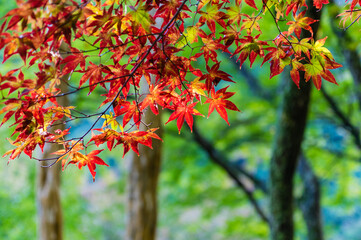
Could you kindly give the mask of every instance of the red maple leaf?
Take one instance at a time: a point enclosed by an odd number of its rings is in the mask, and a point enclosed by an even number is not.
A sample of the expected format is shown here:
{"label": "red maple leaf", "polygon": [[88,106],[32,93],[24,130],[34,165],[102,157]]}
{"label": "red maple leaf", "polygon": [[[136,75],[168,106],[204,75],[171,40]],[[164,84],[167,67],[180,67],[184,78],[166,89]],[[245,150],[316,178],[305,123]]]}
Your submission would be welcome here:
{"label": "red maple leaf", "polygon": [[194,107],[197,103],[197,102],[189,104],[187,104],[187,102],[185,98],[180,99],[174,106],[175,110],[170,116],[168,120],[165,124],[176,119],[177,119],[177,127],[179,132],[179,134],[185,119],[192,132],[193,122],[193,116],[191,115],[196,115],[203,116],[202,114],[197,111]]}
{"label": "red maple leaf", "polygon": [[[257,8],[254,0],[244,0],[246,4],[256,9],[257,11],[258,9]],[[242,0],[237,0],[237,3],[240,4],[242,3]]]}
{"label": "red maple leaf", "polygon": [[136,131],[128,133],[122,133],[122,135],[119,139],[117,144],[123,144],[124,146],[124,152],[123,157],[131,148],[139,157],[139,153],[138,144],[142,144],[149,147],[150,148],[152,148],[152,138],[156,139],[161,140],[157,134],[154,132],[158,129],[156,128],[152,128],[154,129],[150,129],[147,131]]}
{"label": "red maple leaf", "polygon": [[84,73],[80,80],[79,87],[81,87],[89,78],[89,92],[92,92],[96,87],[98,82],[102,81],[103,79],[102,73],[110,73],[110,69],[108,67],[101,64],[97,65],[91,62],[89,62],[90,64],[87,69],[86,71],[83,71]]}
{"label": "red maple leaf", "polygon": [[215,108],[216,110],[220,115],[227,123],[229,126],[227,111],[226,113],[226,109],[229,109],[235,111],[240,111],[236,106],[235,104],[228,100],[226,100],[235,94],[235,92],[226,92],[226,91],[228,87],[225,87],[215,92],[214,88],[212,89],[211,94],[211,98],[208,98],[205,103],[210,103],[208,115],[208,118]]}
{"label": "red maple leaf", "polygon": [[361,0],[352,0],[350,9],[352,10],[350,11],[353,11],[355,6],[356,6],[357,2],[360,6],[361,4]]}
{"label": "red maple leaf", "polygon": [[254,37],[250,36],[246,36],[243,38],[239,40],[240,46],[238,46],[236,50],[232,55],[233,56],[239,53],[240,53],[240,55],[236,61],[240,60],[240,66],[242,66],[246,59],[249,57],[251,67],[257,56],[258,55],[263,58],[264,54],[263,46],[268,45],[267,43],[268,42],[256,40],[258,39],[260,35],[258,35]]}
{"label": "red maple leaf", "polygon": [[288,31],[288,35],[290,35],[294,32],[299,39],[300,37],[302,28],[309,31],[311,34],[312,37],[313,35],[313,31],[310,25],[317,21],[313,19],[308,17],[304,17],[306,11],[304,11],[299,14],[294,16],[295,20],[296,21],[291,21],[287,22],[287,25],[290,25]]}
{"label": "red maple leaf", "polygon": [[77,53],[67,56],[66,58],[62,60],[61,64],[64,64],[64,66],[62,70],[62,75],[65,75],[69,73],[74,71],[79,64],[83,71],[85,70],[85,61],[88,56],[85,56],[80,52],[74,48],[73,47],[72,51],[76,51]]}
{"label": "red maple leaf", "polygon": [[323,5],[323,4],[327,4],[330,2],[327,0],[313,0],[313,4],[317,9],[321,9]]}
{"label": "red maple leaf", "polygon": [[132,103],[124,101],[125,100],[120,100],[119,102],[115,102],[114,112],[116,116],[119,116],[124,114],[123,119],[123,127],[133,118],[134,123],[138,126],[140,125],[140,109],[137,103],[134,100]]}
{"label": "red maple leaf", "polygon": [[216,87],[220,81],[223,80],[230,82],[235,82],[231,80],[230,75],[223,71],[219,70],[220,64],[220,62],[215,63],[210,69],[208,65],[206,66],[208,73],[209,74],[203,74],[203,76],[199,79],[201,80],[206,79],[206,87],[207,91],[210,91],[213,83]]}
{"label": "red maple leaf", "polygon": [[159,115],[158,104],[163,105],[162,96],[161,97],[162,91],[160,85],[158,85],[154,87],[154,85],[151,85],[149,88],[149,93],[143,101],[140,108],[141,111],[145,109],[145,108],[149,106],[152,112],[156,115]]}
{"label": "red maple leaf", "polygon": [[101,152],[103,151],[103,149],[101,150],[95,150],[86,155],[83,154],[78,152],[74,153],[71,159],[72,160],[68,162],[68,166],[70,164],[74,164],[78,166],[79,169],[82,169],[83,166],[87,166],[93,178],[93,181],[95,181],[95,179],[96,171],[95,173],[96,165],[104,165],[109,167],[109,165],[104,162],[100,157],[96,156],[97,155]]}

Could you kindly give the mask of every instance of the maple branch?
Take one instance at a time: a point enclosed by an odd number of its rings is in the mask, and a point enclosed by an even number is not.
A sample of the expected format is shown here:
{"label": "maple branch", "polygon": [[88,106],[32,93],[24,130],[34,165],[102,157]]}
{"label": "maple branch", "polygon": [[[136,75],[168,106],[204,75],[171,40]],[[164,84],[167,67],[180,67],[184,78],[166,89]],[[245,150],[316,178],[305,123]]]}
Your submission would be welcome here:
{"label": "maple branch", "polygon": [[[88,114],[80,113],[84,115],[82,116],[74,116],[72,115],[73,118],[71,119],[66,120],[61,122],[62,123],[56,123],[51,125],[53,128],[53,126],[62,125],[66,123],[67,123],[80,119],[85,119],[90,118],[95,116],[99,116],[101,113]],[[67,112],[66,114],[68,114]],[[69,141],[68,139],[67,141]]]}
{"label": "maple branch", "polygon": [[290,45],[296,57],[297,52],[295,50],[291,41],[285,36],[281,30],[279,24],[278,26],[277,18],[271,10],[267,4],[268,3],[264,3],[264,5],[268,10],[272,17],[274,21],[276,26],[279,33],[279,35],[281,35]]}
{"label": "maple branch", "polygon": [[[64,96],[73,94],[78,92],[78,91],[86,89],[99,84],[113,81],[123,78],[131,77],[132,75],[133,74],[129,74],[125,75],[108,79],[105,79],[92,84],[86,85],[88,86],[79,87],[72,91],[69,91],[64,93],[60,93],[52,96],[42,97],[41,97],[38,99],[39,101],[48,99],[62,97]],[[1,100],[15,99],[19,99],[17,98],[11,98],[1,97]],[[125,81],[125,85],[129,81]],[[74,88],[73,86],[72,88]]]}
{"label": "maple branch", "polygon": [[235,167],[229,161],[225,159],[224,155],[219,152],[207,139],[200,134],[197,127],[194,122],[193,129],[193,133],[192,135],[194,139],[208,154],[213,162],[215,163],[225,170],[230,177],[237,185],[246,195],[249,200],[257,213],[261,218],[265,222],[269,225],[270,223],[269,219],[263,211],[255,198],[252,191],[248,189],[240,179],[238,175],[239,171],[241,173],[249,179],[258,187],[264,191],[266,191],[263,184],[261,184],[261,181],[257,179],[249,173],[242,168],[238,167],[236,171]]}
{"label": "maple branch", "polygon": [[63,53],[70,54],[85,53],[98,51],[100,50],[109,49],[109,50],[101,54],[102,55],[106,54],[117,48],[128,45],[128,44],[133,43],[134,45],[133,41],[136,41],[142,38],[152,36],[159,35],[158,33],[154,33],[152,34],[147,34],[139,36],[128,42],[124,42],[123,44],[120,44],[112,46],[97,47],[93,44],[89,42],[84,38],[85,39],[79,39],[77,40],[85,42],[89,45],[95,48],[93,49],[88,50],[72,51],[67,51]]}
{"label": "maple branch", "polygon": [[[344,30],[345,31],[346,31],[353,25],[361,18],[361,15],[359,15],[356,19],[351,22]],[[355,10],[352,10],[352,12],[355,12]]]}

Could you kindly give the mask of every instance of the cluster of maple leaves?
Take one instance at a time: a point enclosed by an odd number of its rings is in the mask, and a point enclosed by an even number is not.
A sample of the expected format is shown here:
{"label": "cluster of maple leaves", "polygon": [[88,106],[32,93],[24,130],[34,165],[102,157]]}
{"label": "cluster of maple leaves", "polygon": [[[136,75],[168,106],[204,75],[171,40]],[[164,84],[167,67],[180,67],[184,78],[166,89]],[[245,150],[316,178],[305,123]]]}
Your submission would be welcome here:
{"label": "cluster of maple leaves", "polygon": [[[257,55],[270,65],[270,77],[280,74],[287,65],[291,66],[291,78],[299,86],[300,72],[305,72],[306,82],[311,78],[316,88],[320,89],[322,78],[333,83],[337,83],[330,70],[342,66],[335,62],[329,50],[323,46],[326,38],[314,41],[310,38],[301,38],[301,29],[312,33],[311,25],[316,21],[305,16],[306,0],[263,0],[256,4],[254,0],[145,0],[129,1],[115,0],[97,1],[83,0],[79,2],[72,0],[17,0],[19,7],[7,13],[0,29],[0,48],[4,52],[3,63],[14,55],[19,55],[24,63],[23,67],[12,70],[0,76],[0,88],[3,98],[0,114],[4,114],[2,124],[11,119],[15,127],[13,144],[15,148],[5,153],[13,160],[23,152],[30,157],[38,145],[42,150],[45,144],[61,144],[64,149],[54,153],[53,162],[62,161],[63,167],[69,164],[76,164],[80,168],[87,165],[94,179],[96,164],[107,165],[98,155],[103,150],[96,150],[86,154],[81,153],[91,144],[99,145],[106,143],[109,150],[118,145],[124,145],[124,155],[131,149],[138,154],[138,143],[152,147],[152,139],[159,139],[154,128],[139,132],[139,124],[148,124],[142,122],[142,114],[148,109],[157,115],[160,108],[172,110],[168,122],[176,120],[179,131],[185,121],[192,130],[193,115],[203,115],[195,109],[199,103],[209,104],[208,117],[215,109],[228,124],[227,110],[239,111],[235,104],[228,100],[234,93],[218,86],[221,81],[233,82],[229,74],[221,70],[221,62],[217,59],[220,53],[225,52],[235,56],[242,66],[248,58],[252,67]],[[56,128],[60,123],[77,119],[77,110],[71,106],[61,106],[56,99],[69,94],[75,94],[84,89],[88,89],[90,95],[97,87],[105,90],[99,105],[106,108],[95,114],[94,124],[78,138],[66,139],[71,129],[61,130]],[[278,29],[273,40],[262,39],[261,18],[267,14],[271,14]],[[343,15],[343,22],[360,17],[356,7],[361,1],[353,0]],[[33,77],[25,80],[23,68],[35,68]],[[104,64],[91,61],[93,55],[110,59]],[[313,0],[314,7],[321,9],[329,0]],[[281,31],[277,22],[281,19],[287,20],[288,28]],[[60,89],[61,84],[72,85],[74,90],[63,93]],[[80,41],[89,45],[86,50],[74,47]],[[63,53],[60,46],[65,43],[72,47]],[[87,144],[83,143],[85,137],[91,132],[92,136]],[[101,128],[93,129],[99,121],[105,122]],[[149,88],[148,94],[141,94],[143,86]],[[205,66],[200,69],[198,62],[204,62]],[[72,77],[75,72],[79,78]],[[147,84],[140,83],[143,78]]]}

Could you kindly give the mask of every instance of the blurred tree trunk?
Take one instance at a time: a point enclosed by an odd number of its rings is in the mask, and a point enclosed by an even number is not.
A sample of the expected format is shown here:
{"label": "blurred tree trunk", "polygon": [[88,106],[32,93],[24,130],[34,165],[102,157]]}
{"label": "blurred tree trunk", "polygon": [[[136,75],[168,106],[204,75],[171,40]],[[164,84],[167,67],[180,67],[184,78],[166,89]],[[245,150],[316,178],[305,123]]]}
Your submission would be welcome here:
{"label": "blurred tree trunk", "polygon": [[[38,219],[38,234],[40,240],[59,240],[63,239],[63,221],[60,194],[60,184],[61,162],[60,162],[49,168],[43,167],[50,164],[46,161],[42,161],[40,164],[37,177],[37,197]],[[61,149],[61,146],[57,144],[49,144],[44,150],[42,157],[44,159],[54,157],[53,152]],[[66,95],[57,99],[58,103],[63,106],[68,106],[68,99]],[[70,48],[66,44],[62,43],[60,49],[60,53],[64,58],[66,54],[62,53],[70,51]],[[68,76],[64,76],[61,80],[60,87],[63,93],[67,91],[67,85],[62,82],[67,80]],[[55,128],[65,130],[65,125],[60,125]]]}
{"label": "blurred tree trunk", "polygon": [[[38,216],[38,229],[39,239],[44,240],[59,240],[63,239],[62,230],[62,212],[60,198],[60,176],[61,166],[60,162],[49,168],[41,167],[46,165],[46,162],[41,162],[41,166],[39,168],[37,184],[37,194]],[[44,150],[43,158],[54,157],[49,154],[55,151],[60,150],[57,145],[52,144],[52,146]]]}
{"label": "blurred tree trunk", "polygon": [[[139,151],[140,155],[133,154],[130,165],[128,184],[127,207],[128,214],[127,225],[127,240],[154,240],[156,235],[157,213],[157,186],[160,169],[161,159],[161,141],[155,139],[152,144],[153,150],[143,145],[139,145]],[[151,123],[149,127],[152,128],[159,128],[156,133],[162,138],[161,119],[161,111],[156,117],[152,112],[149,107],[141,120],[146,123]],[[140,131],[148,129],[142,123]]]}
{"label": "blurred tree trunk", "polygon": [[319,180],[313,171],[310,165],[305,157],[301,154],[299,159],[298,168],[298,172],[303,182],[304,190],[302,195],[298,202],[304,219],[307,227],[308,240],[323,240],[322,220],[321,213],[321,208],[320,201],[321,197],[320,190],[320,185]]}
{"label": "blurred tree trunk", "polygon": [[[274,240],[292,240],[294,235],[293,216],[293,179],[304,134],[305,129],[311,90],[311,82],[305,83],[303,72],[300,76],[300,90],[289,78],[286,82],[286,86],[282,98],[282,104],[276,131],[277,131],[275,139],[271,161],[270,172],[271,184],[270,193],[271,227],[271,238]],[[316,10],[313,5],[313,1],[309,0],[307,2],[308,8],[305,15],[319,21],[321,12]],[[319,22],[311,25],[315,37],[318,28]],[[302,31],[301,39],[311,37],[309,32]]]}

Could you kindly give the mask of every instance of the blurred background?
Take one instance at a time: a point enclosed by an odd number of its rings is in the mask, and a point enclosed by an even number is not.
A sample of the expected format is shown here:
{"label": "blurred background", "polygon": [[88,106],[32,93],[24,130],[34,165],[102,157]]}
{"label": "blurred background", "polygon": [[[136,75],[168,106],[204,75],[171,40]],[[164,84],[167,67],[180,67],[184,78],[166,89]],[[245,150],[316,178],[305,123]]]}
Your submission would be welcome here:
{"label": "blurred background", "polygon": [[[242,112],[229,112],[230,127],[215,113],[209,118],[196,117],[194,134],[186,128],[179,134],[174,121],[164,127],[161,170],[159,179],[158,196],[159,211],[158,216],[157,239],[164,240],[197,239],[201,240],[238,239],[267,239],[269,235],[268,225],[255,209],[257,205],[265,216],[269,214],[268,206],[269,202],[268,189],[269,167],[281,95],[286,81],[291,81],[288,74],[270,79],[267,64],[261,68],[259,58],[250,69],[247,61],[240,71],[238,62],[219,52],[222,70],[232,75],[234,82],[228,90],[236,93],[231,99]],[[318,38],[328,37],[327,45],[337,61],[345,66],[334,71],[339,86],[324,81],[322,90],[313,89],[311,107],[303,147],[303,159],[308,161],[306,166],[299,166],[295,182],[295,211],[296,239],[307,239],[307,225],[302,212],[302,204],[308,199],[307,190],[310,186],[304,179],[305,167],[311,175],[311,181],[319,182],[321,211],[322,227],[325,239],[361,239],[361,186],[361,153],[360,132],[361,85],[354,68],[361,68],[348,63],[360,63],[359,48],[360,31],[357,25],[345,32],[339,28],[338,19],[334,20],[339,10],[334,4],[324,9]],[[73,164],[61,173],[61,206],[63,213],[63,226],[64,239],[123,239],[126,231],[126,205],[127,183],[131,154],[122,159],[123,149],[119,147],[111,151],[104,151],[101,156],[111,167],[97,167],[97,175],[95,183],[87,169],[79,170]],[[10,163],[5,157],[0,162],[0,239],[35,239],[38,233],[36,192],[39,163],[23,155]],[[0,151],[1,155],[12,147],[6,139],[12,134],[13,128],[5,124],[0,129]],[[70,98],[71,105],[91,110],[89,99],[85,94]],[[22,63],[15,57],[0,66],[0,73],[4,74]],[[15,2],[0,0],[0,15],[4,16],[6,12],[15,7]],[[71,125],[73,132],[79,132],[92,121],[85,120]],[[263,28],[276,31],[266,16]],[[235,183],[227,169],[236,175],[240,183]],[[209,108],[204,105],[199,111],[206,116]],[[166,122],[170,114],[165,111],[162,121]],[[96,94],[89,96],[96,102]],[[211,157],[211,151],[216,152],[216,156]]]}

